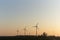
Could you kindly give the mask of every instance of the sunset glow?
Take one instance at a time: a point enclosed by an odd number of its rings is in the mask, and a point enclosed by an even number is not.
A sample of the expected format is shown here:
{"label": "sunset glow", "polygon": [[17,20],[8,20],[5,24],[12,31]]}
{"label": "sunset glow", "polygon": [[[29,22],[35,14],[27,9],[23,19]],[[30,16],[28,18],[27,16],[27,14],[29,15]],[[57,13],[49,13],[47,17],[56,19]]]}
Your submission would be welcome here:
{"label": "sunset glow", "polygon": [[39,23],[38,26],[38,35],[40,35],[44,32],[45,32],[49,35],[53,35],[60,36],[60,0],[0,0],[0,36],[9,36],[16,35],[16,31],[18,27],[19,29],[18,28],[19,32],[19,35],[24,35],[24,30],[23,30],[26,25],[27,30],[26,33],[26,35],[35,35],[36,33],[36,28],[32,26],[34,26],[38,23]]}

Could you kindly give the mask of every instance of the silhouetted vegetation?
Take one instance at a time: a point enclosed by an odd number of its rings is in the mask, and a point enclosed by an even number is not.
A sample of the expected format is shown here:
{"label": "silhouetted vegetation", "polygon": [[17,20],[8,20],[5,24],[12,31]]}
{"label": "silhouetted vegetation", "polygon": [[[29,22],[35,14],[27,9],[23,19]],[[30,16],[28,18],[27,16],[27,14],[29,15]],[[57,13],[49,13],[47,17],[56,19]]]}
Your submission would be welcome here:
{"label": "silhouetted vegetation", "polygon": [[60,37],[52,36],[46,36],[48,35],[44,32],[41,36],[34,36],[32,35],[28,36],[30,35],[26,35],[24,36],[25,35],[15,36],[0,36],[0,40],[60,40]]}

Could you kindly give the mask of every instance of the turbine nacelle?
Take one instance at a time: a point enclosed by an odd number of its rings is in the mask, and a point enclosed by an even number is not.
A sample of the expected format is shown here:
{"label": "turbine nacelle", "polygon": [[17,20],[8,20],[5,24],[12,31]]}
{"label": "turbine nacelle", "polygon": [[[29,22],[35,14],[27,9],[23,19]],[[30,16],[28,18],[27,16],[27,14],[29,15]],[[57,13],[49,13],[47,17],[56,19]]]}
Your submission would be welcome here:
{"label": "turbine nacelle", "polygon": [[32,26],[38,28],[38,24],[37,22],[36,26]]}

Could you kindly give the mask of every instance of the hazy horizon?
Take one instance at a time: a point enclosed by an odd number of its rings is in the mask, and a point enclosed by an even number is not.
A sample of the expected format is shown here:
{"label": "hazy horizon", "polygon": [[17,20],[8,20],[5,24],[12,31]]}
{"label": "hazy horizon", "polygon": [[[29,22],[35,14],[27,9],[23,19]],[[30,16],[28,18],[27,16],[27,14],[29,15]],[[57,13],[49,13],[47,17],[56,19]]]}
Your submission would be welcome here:
{"label": "hazy horizon", "polygon": [[23,30],[26,25],[27,29],[27,34],[31,33],[29,34],[34,35],[35,35],[35,27],[32,26],[34,26],[38,23],[39,23],[38,26],[39,27],[38,30],[38,35],[40,35],[44,32],[45,32],[49,35],[53,35],[60,36],[60,0],[0,0],[0,36],[5,36],[12,35],[16,35],[16,31],[18,27],[19,29],[19,35],[23,35],[24,34],[24,30]]}

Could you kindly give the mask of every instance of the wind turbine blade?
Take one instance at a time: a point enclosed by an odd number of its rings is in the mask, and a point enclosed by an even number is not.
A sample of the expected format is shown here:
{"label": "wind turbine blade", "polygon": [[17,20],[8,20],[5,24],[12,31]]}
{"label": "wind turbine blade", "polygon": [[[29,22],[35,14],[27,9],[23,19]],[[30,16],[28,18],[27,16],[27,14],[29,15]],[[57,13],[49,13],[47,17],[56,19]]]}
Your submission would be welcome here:
{"label": "wind turbine blade", "polygon": [[37,26],[32,26],[35,27]]}

